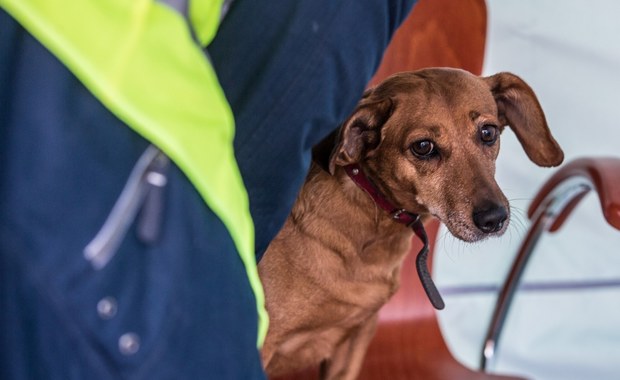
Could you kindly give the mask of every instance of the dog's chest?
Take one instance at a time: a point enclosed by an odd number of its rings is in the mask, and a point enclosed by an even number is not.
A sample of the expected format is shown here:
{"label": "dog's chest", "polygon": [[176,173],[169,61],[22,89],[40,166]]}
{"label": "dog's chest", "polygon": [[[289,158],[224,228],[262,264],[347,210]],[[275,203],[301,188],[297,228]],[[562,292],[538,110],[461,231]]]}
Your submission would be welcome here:
{"label": "dog's chest", "polygon": [[280,372],[312,366],[333,356],[336,347],[376,316],[376,311],[372,311],[365,308],[347,307],[340,305],[329,305],[329,321],[325,321],[313,329],[297,331],[287,334],[281,341],[270,364],[268,371]]}

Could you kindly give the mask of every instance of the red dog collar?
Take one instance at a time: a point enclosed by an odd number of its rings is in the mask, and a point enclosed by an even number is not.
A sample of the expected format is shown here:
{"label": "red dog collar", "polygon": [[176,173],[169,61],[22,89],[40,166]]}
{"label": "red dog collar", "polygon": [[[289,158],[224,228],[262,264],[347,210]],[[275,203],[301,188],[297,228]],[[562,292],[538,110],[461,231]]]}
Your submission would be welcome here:
{"label": "red dog collar", "polygon": [[358,164],[351,164],[344,167],[345,171],[355,184],[367,193],[379,207],[387,212],[392,218],[395,221],[410,227],[422,242],[424,246],[417,255],[416,260],[416,268],[422,285],[432,305],[439,310],[443,309],[445,305],[443,300],[433,281],[428,268],[427,261],[429,249],[429,244],[427,236],[419,215],[394,206],[377,188],[365,174]]}

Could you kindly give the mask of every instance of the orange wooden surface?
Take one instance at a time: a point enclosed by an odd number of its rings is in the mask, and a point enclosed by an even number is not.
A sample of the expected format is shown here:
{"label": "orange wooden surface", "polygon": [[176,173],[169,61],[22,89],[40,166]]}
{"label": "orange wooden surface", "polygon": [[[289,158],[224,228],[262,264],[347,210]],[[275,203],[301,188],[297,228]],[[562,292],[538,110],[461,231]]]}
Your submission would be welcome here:
{"label": "orange wooden surface", "polygon": [[[447,348],[439,327],[435,311],[425,295],[418,279],[414,264],[415,254],[420,248],[420,243],[414,240],[412,251],[403,265],[401,287],[395,296],[381,309],[379,325],[374,339],[370,346],[359,379],[481,380],[486,379],[515,379],[480,373],[467,368],[455,360]],[[377,83],[395,72],[413,70],[425,67],[452,67],[461,68],[476,74],[480,74],[483,62],[486,33],[486,5],[483,0],[420,0],[412,13],[395,35],[371,84]],[[431,243],[435,241],[439,223],[435,221],[426,226]]]}
{"label": "orange wooden surface", "polygon": [[[480,74],[483,62],[486,33],[486,5],[484,0],[420,0],[395,34],[386,51],[380,66],[370,83],[371,86],[398,72],[415,70],[427,67],[450,67],[461,68],[476,74]],[[382,320],[400,319],[414,317],[431,311],[425,307],[421,311],[418,304],[411,305],[412,299],[418,301],[418,291],[405,286],[417,280],[413,255],[409,255],[402,271],[403,283],[400,290],[381,311]],[[434,222],[426,226],[431,244],[431,256],[439,223]],[[420,246],[415,238],[412,252],[417,252]],[[429,302],[424,295],[424,302]]]}
{"label": "orange wooden surface", "polygon": [[483,63],[486,34],[486,5],[484,0],[420,0],[395,34],[383,57],[382,63],[370,83],[375,84],[392,74],[401,71],[415,70],[426,67],[450,67],[461,68],[476,74],[481,72]]}
{"label": "orange wooden surface", "polygon": [[[620,159],[616,157],[583,157],[572,161],[561,168],[543,185],[530,205],[528,211],[528,217],[531,219],[546,197],[562,182],[572,177],[581,177],[588,178],[595,188],[597,192],[603,214],[608,224],[617,229],[620,229],[620,188],[620,176],[616,173],[620,173]],[[582,198],[578,198],[576,203],[571,204],[556,220],[549,230],[552,232],[558,230],[577,204]]]}
{"label": "orange wooden surface", "polygon": [[[517,379],[483,374],[467,369],[453,358],[443,340],[434,309],[428,300],[420,284],[415,267],[415,256],[422,244],[414,238],[412,253],[407,257],[401,274],[402,278],[400,290],[382,309],[376,335],[370,346],[359,379],[383,379],[396,380],[400,379],[427,380],[482,380]],[[486,5],[484,0],[419,0],[411,14],[395,34],[393,39],[385,54],[380,67],[368,86],[374,85],[393,73],[414,70],[426,67],[451,67],[462,68],[476,74],[481,72],[483,60],[486,31]],[[288,379],[318,379],[317,368],[286,377]],[[435,241],[439,225],[438,221],[433,221],[426,226],[431,244]]]}
{"label": "orange wooden surface", "polygon": [[[445,344],[437,320],[436,315],[419,282],[414,264],[415,254],[420,248],[420,243],[414,240],[412,250],[403,267],[401,288],[388,304],[383,307],[380,313],[380,320],[376,335],[368,350],[365,362],[359,379],[419,379],[423,380],[444,379],[481,379],[494,378],[468,370],[454,359]],[[429,67],[452,67],[461,68],[476,74],[480,74],[483,62],[486,33],[486,5],[483,0],[420,0],[413,11],[396,33],[371,84],[377,83],[393,73]],[[426,226],[431,243],[435,241],[439,224],[435,221]]]}

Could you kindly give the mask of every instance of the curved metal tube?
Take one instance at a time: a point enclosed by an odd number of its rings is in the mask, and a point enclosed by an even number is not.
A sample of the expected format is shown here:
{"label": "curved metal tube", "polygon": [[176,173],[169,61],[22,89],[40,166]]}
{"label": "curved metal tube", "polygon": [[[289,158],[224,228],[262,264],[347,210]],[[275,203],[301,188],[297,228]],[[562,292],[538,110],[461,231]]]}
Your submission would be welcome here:
{"label": "curved metal tube", "polygon": [[527,214],[533,222],[524,241],[521,246],[508,276],[500,292],[489,328],[484,343],[481,358],[480,369],[484,371],[495,357],[500,335],[515,292],[519,285],[521,277],[532,253],[539,239],[543,232],[554,232],[558,230],[576,206],[590,190],[594,190],[598,196],[603,215],[609,225],[620,230],[620,158],[612,157],[585,157],[570,162],[557,171],[542,187],[531,204]]}
{"label": "curved metal tube", "polygon": [[508,276],[501,290],[484,343],[480,366],[480,370],[485,370],[494,357],[503,326],[514,296],[520,282],[521,277],[535,247],[543,233],[549,231],[559,217],[564,214],[565,210],[572,207],[586,194],[594,187],[587,177],[571,177],[563,182],[543,200],[535,213],[532,224],[521,246]]}

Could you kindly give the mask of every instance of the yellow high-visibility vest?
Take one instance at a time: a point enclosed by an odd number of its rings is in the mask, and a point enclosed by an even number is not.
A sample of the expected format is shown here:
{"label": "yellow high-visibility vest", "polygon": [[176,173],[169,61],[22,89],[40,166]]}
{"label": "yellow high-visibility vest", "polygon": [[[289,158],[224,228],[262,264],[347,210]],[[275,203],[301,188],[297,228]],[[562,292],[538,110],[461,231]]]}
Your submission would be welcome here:
{"label": "yellow high-visibility vest", "polygon": [[[58,0],[0,0],[0,5],[51,52],[113,113],[128,126],[162,150],[187,176],[210,208],[222,221],[227,228],[241,257],[256,298],[259,320],[258,346],[262,345],[267,329],[268,319],[264,304],[264,294],[258,275],[254,253],[254,229],[250,214],[248,197],[233,153],[234,122],[233,116],[213,69],[201,48],[211,41],[218,27],[222,0],[191,0],[189,4],[189,21],[169,6],[152,0],[84,0],[69,2]],[[194,41],[191,29],[199,42]]]}

